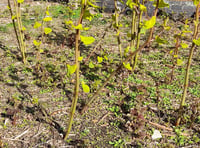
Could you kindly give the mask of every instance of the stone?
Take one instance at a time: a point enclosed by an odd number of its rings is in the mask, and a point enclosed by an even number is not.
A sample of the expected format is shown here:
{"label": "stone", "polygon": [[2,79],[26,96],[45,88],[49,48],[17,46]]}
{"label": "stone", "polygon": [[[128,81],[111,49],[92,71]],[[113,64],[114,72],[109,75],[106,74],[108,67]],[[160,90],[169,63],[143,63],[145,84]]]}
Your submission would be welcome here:
{"label": "stone", "polygon": [[[166,8],[159,9],[159,10],[164,12],[168,14],[174,16],[172,17],[177,18],[184,15],[186,17],[191,17],[195,12],[196,8],[193,3],[192,1],[179,1],[165,0],[165,2],[169,4],[169,8],[165,7]],[[152,6],[152,4],[154,2],[148,2],[146,3],[148,15],[151,16],[152,16],[154,8],[156,8]]]}
{"label": "stone", "polygon": [[154,130],[152,137],[152,140],[156,140],[157,139],[162,138],[162,136],[159,130]]}

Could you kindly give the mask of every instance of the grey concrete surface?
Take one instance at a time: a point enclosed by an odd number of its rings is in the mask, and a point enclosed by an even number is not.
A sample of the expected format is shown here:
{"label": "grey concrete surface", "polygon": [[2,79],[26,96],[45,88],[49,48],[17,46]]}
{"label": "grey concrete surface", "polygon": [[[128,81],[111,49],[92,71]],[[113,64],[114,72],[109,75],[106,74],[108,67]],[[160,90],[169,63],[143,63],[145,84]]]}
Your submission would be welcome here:
{"label": "grey concrete surface", "polygon": [[[192,1],[179,1],[165,0],[165,2],[169,4],[169,8],[166,7],[161,9],[160,10],[166,13],[171,15],[175,18],[182,17],[180,16],[190,17],[195,13],[196,7],[194,6]],[[149,2],[145,5],[147,6],[148,14],[151,15],[152,15],[153,12],[151,11],[155,8],[152,6],[152,2]]]}

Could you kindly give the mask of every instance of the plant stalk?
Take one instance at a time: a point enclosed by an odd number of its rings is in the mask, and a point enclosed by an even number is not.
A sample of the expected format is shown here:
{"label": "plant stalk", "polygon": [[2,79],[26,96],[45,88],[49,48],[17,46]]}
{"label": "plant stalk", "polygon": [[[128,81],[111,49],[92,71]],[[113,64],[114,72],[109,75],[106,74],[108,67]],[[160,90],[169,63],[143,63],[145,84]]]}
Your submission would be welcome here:
{"label": "plant stalk", "polygon": [[118,48],[119,48],[121,60],[122,58],[122,49],[121,45],[120,32],[119,25],[119,21],[118,17],[119,15],[117,7],[117,0],[114,0],[115,8],[115,21],[117,34]]}
{"label": "plant stalk", "polygon": [[[64,139],[65,140],[67,139],[72,127],[74,116],[76,110],[77,100],[78,102],[79,86],[80,82],[79,78],[80,68],[80,63],[78,59],[79,59],[80,55],[79,43],[80,39],[80,29],[76,29],[76,33],[75,46],[75,53],[76,75],[76,79],[74,91],[74,94],[71,107],[70,112],[70,114],[68,126]],[[82,5],[81,12],[77,25],[82,24],[83,16],[86,9],[87,4],[87,0],[84,0],[84,4]]]}
{"label": "plant stalk", "polygon": [[[136,49],[138,49],[140,45],[140,41],[141,31],[141,25],[140,24],[142,19],[143,11],[140,11],[138,22],[137,36],[136,47]],[[137,63],[138,55],[138,53],[137,53],[134,58],[134,62],[132,70],[134,71],[136,67]]]}
{"label": "plant stalk", "polygon": [[14,28],[14,30],[18,44],[20,50],[21,48],[20,41],[19,40],[19,36],[18,35],[16,26],[15,21],[16,20],[12,19],[13,15],[12,6],[11,8],[10,0],[8,0],[8,5],[11,17],[13,26]]}
{"label": "plant stalk", "polygon": [[[187,94],[187,90],[189,82],[189,74],[192,61],[192,59],[195,47],[196,47],[195,43],[192,43],[192,46],[189,53],[189,56],[187,64],[185,77],[184,88],[182,98],[180,103],[179,112],[179,116],[176,122],[176,126],[179,126],[183,112],[183,107],[184,107]],[[197,39],[198,32],[199,18],[199,11],[198,13],[200,6],[200,4],[198,4],[196,8],[196,12],[195,19],[196,23],[194,23],[195,27],[194,30],[193,39]]]}
{"label": "plant stalk", "polygon": [[25,49],[24,37],[24,34],[22,28],[21,13],[20,7],[20,3],[17,3],[16,0],[14,0],[14,4],[16,13],[17,24],[19,35],[20,48],[21,52],[22,59],[23,63],[26,63],[25,51],[26,47]]}
{"label": "plant stalk", "polygon": [[135,30],[136,26],[135,28],[136,24],[136,12],[134,7],[132,15],[132,19],[131,32],[131,42],[130,47],[132,51],[135,45],[135,40],[136,34]]}

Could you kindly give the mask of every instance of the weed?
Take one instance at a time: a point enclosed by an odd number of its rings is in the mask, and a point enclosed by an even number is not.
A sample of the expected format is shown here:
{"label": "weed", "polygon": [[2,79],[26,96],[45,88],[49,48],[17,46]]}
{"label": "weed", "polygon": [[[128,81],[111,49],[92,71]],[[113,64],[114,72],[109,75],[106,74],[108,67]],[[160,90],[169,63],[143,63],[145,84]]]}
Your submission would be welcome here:
{"label": "weed", "polygon": [[90,130],[88,129],[83,129],[85,130],[80,133],[81,137],[83,137],[87,136],[90,132]]}
{"label": "weed", "polygon": [[198,98],[200,98],[200,85],[197,85],[192,88],[190,88],[188,89],[191,94]]}
{"label": "weed", "polygon": [[114,113],[114,114],[117,118],[120,114],[120,110],[119,106],[111,106],[113,107],[109,107],[108,110]]}
{"label": "weed", "polygon": [[109,144],[113,146],[118,148],[122,148],[124,145],[125,144],[123,140],[121,139],[113,141],[109,141]]}
{"label": "weed", "polygon": [[46,89],[42,89],[40,90],[40,94],[44,94],[52,91],[53,89],[50,87]]}
{"label": "weed", "polygon": [[177,136],[173,138],[176,138],[174,139],[177,145],[182,146],[183,146],[187,143],[188,139],[187,137],[182,135],[181,132],[182,134],[182,130],[178,128],[177,129],[176,127],[175,132]]}
{"label": "weed", "polygon": [[22,72],[27,74],[28,73],[32,73],[33,71],[34,70],[28,67],[24,67],[26,68],[23,68]]}
{"label": "weed", "polygon": [[8,30],[7,26],[3,25],[0,25],[0,32],[6,33]]}
{"label": "weed", "polygon": [[62,5],[55,5],[57,6],[52,6],[49,8],[52,14],[52,17],[56,18],[61,15],[59,14],[62,14],[63,15],[68,13],[68,7],[66,7]]}

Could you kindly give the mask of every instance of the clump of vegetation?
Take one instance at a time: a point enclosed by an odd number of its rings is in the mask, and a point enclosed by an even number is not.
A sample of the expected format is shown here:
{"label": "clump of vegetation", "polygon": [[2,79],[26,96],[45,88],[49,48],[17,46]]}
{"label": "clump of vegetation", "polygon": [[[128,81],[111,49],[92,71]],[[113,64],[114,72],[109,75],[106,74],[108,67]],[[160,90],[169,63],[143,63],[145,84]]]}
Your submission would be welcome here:
{"label": "clump of vegetation", "polygon": [[[129,0],[125,1],[113,0],[114,10],[113,14],[99,12],[100,7],[92,0],[81,0],[76,3],[75,1],[64,4],[41,2],[33,2],[29,4],[21,0],[8,0],[8,8],[1,14],[10,19],[14,32],[8,29],[10,22],[0,27],[2,34],[0,44],[0,56],[2,60],[0,67],[0,96],[1,100],[0,105],[0,147],[59,147],[63,146],[88,147],[158,147],[162,146],[170,147],[200,145],[199,132],[200,117],[199,90],[200,86],[199,65],[199,48],[200,44],[199,31],[199,0],[193,1],[196,8],[195,18],[191,21],[175,22],[166,16],[158,16],[158,10],[170,6],[162,0],[155,0],[152,4],[155,8],[152,16],[146,19],[143,15],[147,10],[144,1],[135,1]],[[132,13],[126,16],[117,7],[122,4],[127,7]],[[77,10],[73,7],[78,4]]]}

